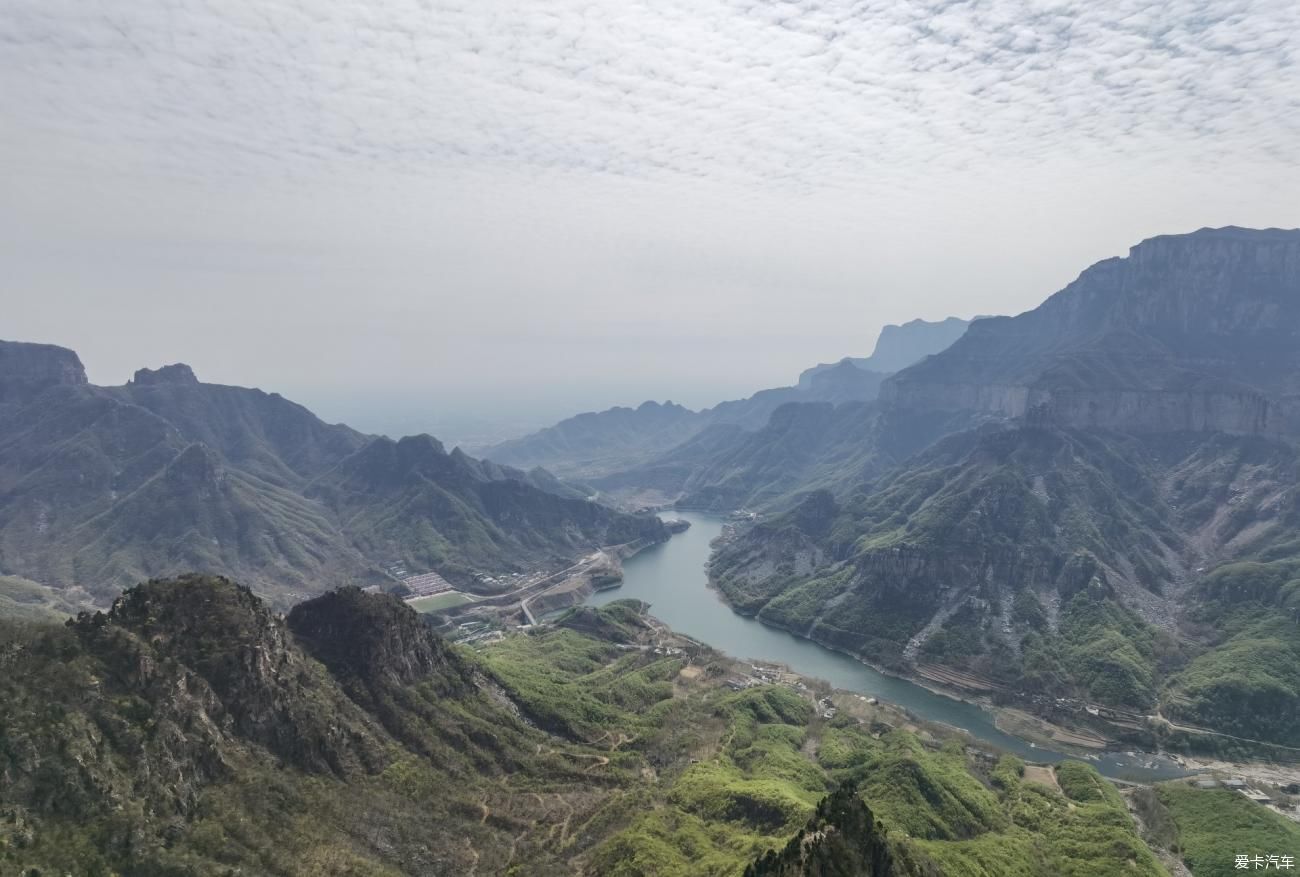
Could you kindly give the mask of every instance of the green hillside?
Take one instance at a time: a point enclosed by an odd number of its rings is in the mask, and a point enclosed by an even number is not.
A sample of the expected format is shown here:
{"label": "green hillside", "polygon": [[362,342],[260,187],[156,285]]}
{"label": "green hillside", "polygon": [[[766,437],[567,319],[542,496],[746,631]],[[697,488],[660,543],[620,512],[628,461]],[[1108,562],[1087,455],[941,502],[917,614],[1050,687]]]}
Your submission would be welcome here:
{"label": "green hillside", "polygon": [[[193,577],[142,584],[123,595],[108,614],[84,615],[65,626],[5,629],[11,645],[0,653],[0,868],[82,874],[397,874],[402,873],[739,875],[754,861],[770,862],[811,819],[880,835],[899,874],[1161,874],[1111,787],[1084,764],[1063,765],[1046,787],[1010,758],[995,764],[945,732],[920,731],[887,707],[846,699],[842,716],[827,722],[811,708],[816,693],[778,684],[737,691],[725,683],[741,669],[721,656],[645,624],[639,603],[577,610],[552,627],[514,635],[476,652],[448,647],[408,608],[392,598],[345,590],[302,604],[282,620],[247,590],[222,579]],[[822,851],[827,861],[883,848],[870,837],[848,837]],[[874,816],[868,821],[841,790],[853,787]]]}

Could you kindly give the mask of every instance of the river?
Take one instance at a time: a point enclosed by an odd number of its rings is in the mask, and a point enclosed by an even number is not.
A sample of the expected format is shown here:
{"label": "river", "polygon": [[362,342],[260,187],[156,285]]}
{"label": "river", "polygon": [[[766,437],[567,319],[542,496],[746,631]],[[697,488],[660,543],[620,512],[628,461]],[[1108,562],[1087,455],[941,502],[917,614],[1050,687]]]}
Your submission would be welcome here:
{"label": "river", "polygon": [[[838,688],[867,695],[904,707],[918,717],[964,729],[974,737],[1034,762],[1056,762],[1068,757],[1001,731],[994,724],[991,712],[975,704],[937,694],[917,684],[879,672],[853,658],[734,612],[708,584],[705,569],[712,540],[720,534],[724,521],[717,516],[685,511],[673,514],[692,523],[690,529],[625,561],[623,586],[595,593],[586,603],[596,605],[633,597],[651,604],[653,614],[675,630],[692,637],[734,657],[783,664],[802,675],[823,679]],[[1168,759],[1140,752],[1135,757],[1120,753],[1105,753],[1088,759],[1102,774],[1121,780],[1146,782],[1183,776],[1187,772]]]}

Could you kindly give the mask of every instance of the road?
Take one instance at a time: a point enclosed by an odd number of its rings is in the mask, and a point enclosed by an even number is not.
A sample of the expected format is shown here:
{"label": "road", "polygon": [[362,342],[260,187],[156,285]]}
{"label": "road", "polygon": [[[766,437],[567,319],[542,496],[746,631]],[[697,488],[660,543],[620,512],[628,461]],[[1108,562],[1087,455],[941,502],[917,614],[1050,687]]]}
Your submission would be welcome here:
{"label": "road", "polygon": [[521,599],[520,605],[529,626],[536,626],[537,622],[528,604],[532,600],[545,594],[566,582],[576,570],[586,571],[597,563],[609,561],[603,549],[593,553],[567,569],[554,574],[543,582],[563,576],[557,581],[553,582],[538,592],[527,595]]}

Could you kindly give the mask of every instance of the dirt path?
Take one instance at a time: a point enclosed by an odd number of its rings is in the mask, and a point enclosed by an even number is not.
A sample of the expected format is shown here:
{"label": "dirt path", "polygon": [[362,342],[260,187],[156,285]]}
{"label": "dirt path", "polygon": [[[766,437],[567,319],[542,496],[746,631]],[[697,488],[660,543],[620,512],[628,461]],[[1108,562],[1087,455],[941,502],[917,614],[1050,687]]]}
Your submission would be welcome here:
{"label": "dirt path", "polygon": [[618,739],[611,744],[610,751],[616,751],[622,746],[633,742],[638,739],[639,735],[635,734],[629,736],[619,731]]}
{"label": "dirt path", "polygon": [[1285,750],[1292,752],[1300,753],[1300,748],[1246,738],[1236,736],[1199,727],[1179,724],[1168,719],[1158,712],[1152,718],[1158,719],[1173,729],[1191,733],[1216,736],[1261,746]]}
{"label": "dirt path", "polygon": [[562,847],[568,838],[568,833],[571,821],[575,813],[575,808],[557,792],[556,797],[560,804],[566,808],[567,812],[563,820],[559,825],[559,843]]}

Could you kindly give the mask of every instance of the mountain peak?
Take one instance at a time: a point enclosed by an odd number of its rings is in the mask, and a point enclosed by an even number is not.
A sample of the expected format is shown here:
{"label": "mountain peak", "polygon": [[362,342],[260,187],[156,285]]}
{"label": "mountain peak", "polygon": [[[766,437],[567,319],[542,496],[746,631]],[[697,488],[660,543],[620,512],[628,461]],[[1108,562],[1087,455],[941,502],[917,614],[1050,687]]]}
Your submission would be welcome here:
{"label": "mountain peak", "polygon": [[689,410],[671,400],[660,403],[653,400],[647,400],[639,405],[635,410],[642,413],[657,411],[670,412],[685,412]]}
{"label": "mountain peak", "polygon": [[[305,771],[341,775],[356,769],[373,770],[382,762],[383,752],[366,723],[344,715],[344,703],[311,673],[306,658],[291,638],[284,622],[247,588],[223,577],[189,574],[168,580],[154,579],[124,591],[107,613],[83,614],[71,625],[90,651],[102,658],[134,694],[142,692],[170,710],[175,705],[203,710],[185,719],[191,734],[198,735],[209,757],[218,745],[216,738],[235,736],[264,746]],[[189,698],[178,699],[178,692],[188,692]]]}
{"label": "mountain peak", "polygon": [[333,591],[295,606],[286,618],[287,625],[312,655],[322,662],[335,676],[344,679],[355,678],[368,685],[413,683],[436,675],[442,689],[467,689],[471,685],[470,672],[410,607],[391,595],[368,593],[351,587]]}
{"label": "mountain peak", "polygon": [[402,437],[395,443],[399,454],[404,458],[418,458],[432,454],[439,456],[446,455],[445,446],[437,439],[426,433]]}
{"label": "mountain peak", "polygon": [[915,319],[899,325],[889,324],[882,327],[872,354],[866,361],[859,363],[859,367],[869,370],[889,373],[905,368],[928,355],[941,351],[953,343],[966,331],[969,321],[956,317],[949,317],[939,321],[930,321]]}
{"label": "mountain peak", "polygon": [[175,385],[196,385],[200,383],[192,369],[189,365],[182,363],[176,363],[163,366],[157,369],[141,368],[134,373],[131,384],[137,386],[170,384]]}
{"label": "mountain peak", "polygon": [[1017,316],[978,320],[952,347],[897,374],[882,388],[882,400],[913,410],[979,410],[1058,423],[1142,431],[1223,431],[1237,433],[1286,433],[1300,428],[1300,378],[1300,230],[1228,228],[1150,238],[1131,248],[1128,256],[1098,261],[1038,307]]}
{"label": "mountain peak", "polygon": [[5,341],[0,341],[0,402],[25,401],[51,387],[63,385],[86,385],[88,380],[83,366],[75,351],[55,345]]}

